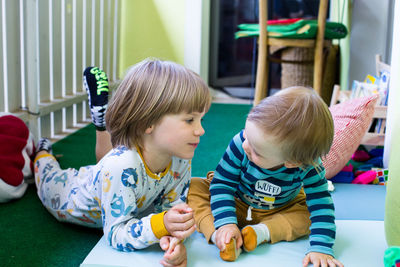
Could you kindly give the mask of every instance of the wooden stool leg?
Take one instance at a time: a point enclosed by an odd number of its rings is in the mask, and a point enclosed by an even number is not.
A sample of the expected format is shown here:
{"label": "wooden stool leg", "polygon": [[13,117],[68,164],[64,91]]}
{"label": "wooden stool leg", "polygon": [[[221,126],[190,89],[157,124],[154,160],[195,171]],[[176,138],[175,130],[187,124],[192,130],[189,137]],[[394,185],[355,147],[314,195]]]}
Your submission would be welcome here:
{"label": "wooden stool leg", "polygon": [[254,100],[253,104],[256,105],[264,98],[265,98],[267,93],[268,79],[268,68],[267,55],[268,51],[267,42],[267,0],[259,0],[259,19],[260,31],[258,43],[258,60],[257,65],[256,84]]}
{"label": "wooden stool leg", "polygon": [[319,5],[318,27],[315,46],[314,66],[313,87],[321,97],[322,88],[323,68],[323,53],[324,37],[326,20],[326,16],[328,5],[328,0],[321,0],[320,7]]}

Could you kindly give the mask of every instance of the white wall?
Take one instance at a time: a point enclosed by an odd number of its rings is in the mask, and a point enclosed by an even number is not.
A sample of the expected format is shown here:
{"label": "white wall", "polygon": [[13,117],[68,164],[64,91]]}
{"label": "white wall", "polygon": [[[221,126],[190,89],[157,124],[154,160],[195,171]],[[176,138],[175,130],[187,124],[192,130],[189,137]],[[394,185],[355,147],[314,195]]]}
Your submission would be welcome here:
{"label": "white wall", "polygon": [[210,5],[210,0],[186,0],[185,15],[185,27],[184,32],[185,36],[184,53],[184,65],[197,73],[206,81],[208,81],[209,49]]}
{"label": "white wall", "polygon": [[353,2],[351,26],[351,31],[350,44],[351,42],[350,53],[349,84],[350,88],[353,80],[363,81],[367,74],[375,75],[375,55],[378,54],[382,55],[382,60],[388,63],[390,59],[391,50],[392,26],[392,11],[391,0],[378,1],[374,0],[354,0]]}

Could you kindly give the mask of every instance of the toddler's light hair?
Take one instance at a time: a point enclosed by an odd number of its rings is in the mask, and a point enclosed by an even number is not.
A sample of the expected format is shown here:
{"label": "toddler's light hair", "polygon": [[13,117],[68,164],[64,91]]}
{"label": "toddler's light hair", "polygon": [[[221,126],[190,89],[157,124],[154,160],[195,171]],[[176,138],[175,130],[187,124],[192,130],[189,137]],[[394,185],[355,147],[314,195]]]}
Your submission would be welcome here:
{"label": "toddler's light hair", "polygon": [[326,155],[329,151],[332,144],[334,132],[333,120],[330,112],[327,106],[319,95],[311,88],[298,86],[283,89],[277,93],[264,99],[250,111],[247,119],[255,123],[267,134],[275,136],[282,147],[283,157],[289,162],[302,164],[304,167],[311,165],[315,167],[318,165],[318,158]]}
{"label": "toddler's light hair", "polygon": [[123,145],[129,148],[136,146],[142,147],[142,138],[147,128],[158,123],[164,115],[171,114],[177,114],[183,112],[199,112],[208,111],[211,101],[210,91],[208,87],[199,75],[183,66],[173,62],[154,59],[147,59],[135,65],[130,69],[113,96],[108,107],[105,118],[106,120],[106,127],[111,136],[111,142],[113,147]]}

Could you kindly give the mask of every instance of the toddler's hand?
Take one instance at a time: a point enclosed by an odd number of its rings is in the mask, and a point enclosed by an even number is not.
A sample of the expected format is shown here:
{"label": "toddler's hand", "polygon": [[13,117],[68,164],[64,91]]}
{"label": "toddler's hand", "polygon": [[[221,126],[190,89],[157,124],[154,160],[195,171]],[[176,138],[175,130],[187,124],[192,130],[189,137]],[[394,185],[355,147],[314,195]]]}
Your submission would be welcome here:
{"label": "toddler's hand", "polygon": [[183,203],[177,205],[173,207],[165,213],[164,218],[164,224],[166,228],[170,235],[182,240],[191,235],[195,230],[195,223],[193,215],[193,211],[187,204]]}
{"label": "toddler's hand", "polygon": [[316,252],[310,252],[304,257],[303,262],[303,267],[307,267],[309,263],[313,264],[314,267],[325,266],[334,267],[338,266],[339,267],[344,267],[344,265],[339,261],[330,255]]}
{"label": "toddler's hand", "polygon": [[164,258],[159,262],[165,267],[186,267],[187,265],[187,254],[186,249],[182,242],[182,241],[177,238],[169,236],[165,236],[160,239],[160,247],[165,251],[164,256]]}
{"label": "toddler's hand", "polygon": [[240,231],[236,224],[228,224],[221,227],[217,230],[215,238],[216,243],[215,245],[221,250],[219,251],[224,251],[225,249],[225,244],[229,243],[232,238],[236,238],[237,249],[238,249],[242,246],[243,242],[242,236]]}

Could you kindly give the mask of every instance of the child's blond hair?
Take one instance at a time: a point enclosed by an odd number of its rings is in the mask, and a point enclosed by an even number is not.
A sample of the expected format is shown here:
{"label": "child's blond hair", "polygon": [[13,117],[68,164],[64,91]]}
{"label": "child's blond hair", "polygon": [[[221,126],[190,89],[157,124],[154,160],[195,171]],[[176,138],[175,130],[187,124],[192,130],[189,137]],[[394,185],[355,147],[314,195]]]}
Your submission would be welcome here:
{"label": "child's blond hair", "polygon": [[208,87],[199,75],[188,69],[176,63],[168,61],[163,61],[155,59],[147,59],[135,65],[130,69],[111,100],[106,113],[106,127],[111,136],[111,142],[113,146],[123,145],[129,148],[136,146],[142,147],[142,138],[144,133],[147,128],[158,123],[163,116],[169,114],[177,114],[183,112],[202,112],[208,110],[211,102],[210,92]]}
{"label": "child's blond hair", "polygon": [[282,145],[283,155],[287,161],[304,165],[318,166],[318,157],[324,157],[329,151],[333,140],[334,130],[333,122],[331,114],[327,106],[324,102],[312,88],[308,88],[297,86],[284,89],[272,96],[265,98],[255,107],[250,112],[247,119],[257,124],[266,133],[275,136],[280,145]]}

